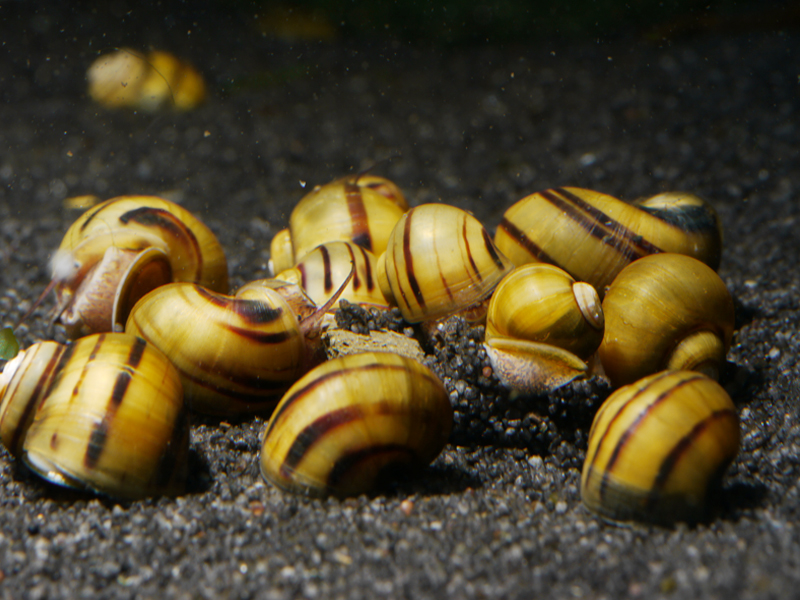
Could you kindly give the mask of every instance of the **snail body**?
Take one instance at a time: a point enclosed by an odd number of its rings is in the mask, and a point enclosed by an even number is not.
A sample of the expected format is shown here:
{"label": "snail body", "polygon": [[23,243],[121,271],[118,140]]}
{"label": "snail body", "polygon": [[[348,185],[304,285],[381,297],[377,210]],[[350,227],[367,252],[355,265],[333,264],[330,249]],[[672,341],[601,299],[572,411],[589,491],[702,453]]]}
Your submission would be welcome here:
{"label": "snail body", "polygon": [[34,472],[51,482],[68,487],[93,490],[116,498],[133,499],[152,495],[179,493],[186,477],[189,424],[178,373],[164,355],[141,339],[118,333],[90,335],[67,345],[50,342],[40,342],[21,352],[7,364],[0,378],[0,436],[8,451],[21,458]]}
{"label": "snail body", "polygon": [[148,196],[123,196],[106,201],[88,210],[69,228],[52,260],[52,284],[56,289],[58,318],[72,338],[91,333],[121,329],[131,308],[139,298],[152,289],[171,281],[192,281],[216,291],[227,292],[228,286],[227,263],[221,246],[212,232],[187,210],[164,199]]}
{"label": "snail body", "polygon": [[415,207],[403,215],[393,230],[386,251],[378,260],[378,277],[383,295],[398,306],[405,320],[414,323],[442,318],[486,300],[500,280],[514,267],[495,246],[482,224],[466,211],[444,204],[429,204]]}
{"label": "snail body", "polygon": [[271,245],[271,265],[275,274],[290,268],[308,252],[323,243],[335,241],[348,241],[362,247],[378,256],[385,250],[388,238],[394,226],[409,206],[396,184],[384,178],[362,174],[357,176],[348,176],[322,186],[317,186],[300,200],[293,210],[289,220],[289,231],[283,230],[276,235]]}
{"label": "snail body", "polygon": [[368,352],[344,356],[327,361],[308,373],[287,391],[272,416],[265,432],[261,452],[261,473],[266,480],[287,491],[312,496],[351,496],[370,491],[379,479],[399,467],[421,468],[431,462],[442,450],[448,439],[452,425],[453,413],[447,394],[440,380],[426,367],[412,359],[385,352]]}
{"label": "snail body", "polygon": [[635,204],[630,204],[608,195],[585,189],[566,187],[537,192],[522,199],[507,210],[496,232],[495,241],[499,249],[517,266],[530,262],[545,262],[559,266],[578,280],[590,283],[602,297],[605,289],[623,268],[638,258],[660,252],[672,252],[690,255],[716,269],[719,265],[721,253],[721,228],[717,214],[709,204],[693,194],[673,192],[661,194]]}
{"label": "snail body", "polygon": [[663,371],[619,389],[606,400],[595,417],[589,436],[588,447],[581,480],[582,501],[591,511],[613,520],[635,520],[665,524],[681,521],[696,522],[706,517],[725,470],[738,452],[740,440],[738,415],[730,398],[720,385],[700,373],[687,371]]}
{"label": "snail body", "polygon": [[198,106],[205,100],[206,95],[204,79],[195,68],[171,54],[163,51],[153,51],[144,55],[129,49],[121,49],[113,53],[104,55],[95,60],[87,72],[89,95],[98,103],[111,108],[127,107],[147,111],[152,111],[171,106],[180,110],[190,110]]}
{"label": "snail body", "polygon": [[182,282],[159,287],[140,300],[131,312],[125,328],[126,332],[140,336],[161,350],[177,366],[182,379],[187,401],[193,410],[213,415],[227,415],[270,411],[282,394],[309,366],[311,359],[303,331],[295,313],[280,293],[265,286],[250,289],[237,298],[212,292],[198,285]]}
{"label": "snail body", "polygon": [[371,252],[351,242],[328,242],[307,253],[295,266],[277,274],[276,279],[299,284],[306,292],[314,303],[319,306],[325,304],[339,289],[346,278],[353,272],[353,276],[350,282],[341,292],[340,298],[355,304],[387,308],[388,304],[381,291],[377,281],[376,258]]}
{"label": "snail body", "polygon": [[609,287],[602,304],[605,317],[605,334],[598,353],[605,372],[615,387],[631,383],[649,374],[666,369],[681,370],[699,370],[716,379],[731,343],[734,325],[734,308],[732,298],[721,278],[709,267],[696,259],[678,254],[662,253],[643,258],[626,267]]}

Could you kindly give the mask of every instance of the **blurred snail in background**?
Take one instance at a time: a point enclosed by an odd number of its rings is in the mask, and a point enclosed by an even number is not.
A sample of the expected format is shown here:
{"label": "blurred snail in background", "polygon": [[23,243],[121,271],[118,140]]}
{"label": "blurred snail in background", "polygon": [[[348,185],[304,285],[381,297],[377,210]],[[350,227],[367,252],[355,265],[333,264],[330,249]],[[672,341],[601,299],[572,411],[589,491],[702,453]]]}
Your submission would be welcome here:
{"label": "blurred snail in background", "polygon": [[261,473],[266,480],[286,491],[311,496],[353,496],[370,491],[384,478],[402,469],[420,469],[434,460],[447,442],[452,428],[453,412],[447,393],[440,380],[426,367],[414,360],[391,353],[367,352],[332,359],[316,367],[289,389],[275,410],[265,431],[261,453]]}
{"label": "blurred snail in background", "polygon": [[615,387],[631,383],[649,374],[666,369],[699,370],[716,380],[731,343],[734,326],[734,308],[732,298],[721,278],[709,267],[696,259],[679,254],[662,253],[643,258],[632,263],[621,272],[608,289],[602,305],[605,318],[605,334],[598,353],[605,372]]}
{"label": "blurred snail in background", "polygon": [[333,241],[348,241],[360,246],[378,256],[385,250],[387,241],[393,227],[408,208],[405,198],[394,183],[385,178],[364,174],[359,174],[345,177],[322,186],[317,186],[300,200],[293,210],[290,219],[289,228],[278,232],[272,240],[270,264],[274,275],[295,265],[305,254],[321,244]]}
{"label": "blurred snail in background", "polygon": [[111,108],[125,107],[147,111],[153,111],[166,107],[174,107],[180,110],[191,110],[204,102],[206,95],[205,85],[202,75],[192,66],[169,53],[161,51],[153,51],[145,55],[129,49],[121,49],[113,53],[104,55],[96,59],[87,71],[88,91],[94,101]]}
{"label": "blurred snail in background", "polygon": [[[494,288],[513,266],[495,246],[482,224],[470,214],[456,207],[443,204],[428,204],[415,207],[403,215],[393,230],[385,253],[378,258],[378,281],[385,297],[398,306],[405,320],[411,323],[436,320],[469,309],[486,301]],[[480,321],[485,315],[485,306],[469,320]]]}
{"label": "blurred snail in background", "polygon": [[599,296],[591,285],[576,281],[565,271],[549,264],[531,263],[516,268],[503,278],[495,289],[489,304],[486,322],[485,346],[495,373],[506,386],[527,393],[543,393],[585,375],[588,369],[586,362],[595,352],[603,339],[604,319]]}
{"label": "blurred snail in background", "polygon": [[[254,282],[240,289],[235,297],[214,293],[196,284],[176,283],[157,288],[141,299],[131,312],[124,331],[143,338],[161,350],[175,365],[180,373],[187,402],[194,411],[213,415],[231,415],[269,412],[289,386],[324,356],[319,335],[323,317],[331,304],[325,304],[311,312],[304,295],[288,300],[285,281],[274,284]],[[337,293],[328,302],[333,303],[339,298]],[[351,280],[346,277],[342,289]]]}
{"label": "blurred snail in background", "polygon": [[638,258],[660,252],[672,252],[690,255],[716,269],[719,265],[722,241],[721,228],[717,214],[711,206],[695,195],[681,192],[662,193],[635,204],[630,204],[608,195],[585,189],[566,187],[542,191],[523,198],[506,211],[495,235],[496,246],[517,266],[531,262],[543,262],[553,264],[565,270],[578,280],[590,283],[603,298],[607,286],[624,267]]}
{"label": "blurred snail in background", "polygon": [[6,365],[0,377],[0,438],[10,453],[21,458],[34,472],[52,483],[73,488],[92,490],[115,498],[132,499],[159,494],[172,494],[182,492],[187,468],[189,423],[178,373],[163,354],[140,338],[117,333],[92,335],[66,345],[50,342],[40,342],[21,352]]}
{"label": "blurred snail in background", "polygon": [[228,289],[227,262],[222,248],[211,230],[185,209],[169,201],[154,196],[123,196],[106,201],[88,210],[69,228],[52,260],[52,281],[33,308],[54,286],[57,297],[56,316],[72,338],[96,332],[121,330],[133,305],[148,291],[171,281],[192,281],[224,294]]}
{"label": "blurred snail in background", "polygon": [[581,493],[583,503],[593,512],[613,520],[635,520],[668,525],[677,521],[697,522],[707,517],[725,471],[738,452],[740,440],[738,415],[730,397],[719,384],[700,373],[685,371],[664,371],[617,390],[605,401],[595,417],[589,436],[587,453],[582,472]]}
{"label": "blurred snail in background", "polygon": [[387,308],[389,306],[378,285],[376,267],[376,258],[371,252],[351,242],[328,242],[307,253],[295,266],[277,274],[276,279],[298,284],[303,288],[316,305],[321,305],[327,302],[339,288],[355,267],[351,281],[341,292],[340,298],[361,306]]}

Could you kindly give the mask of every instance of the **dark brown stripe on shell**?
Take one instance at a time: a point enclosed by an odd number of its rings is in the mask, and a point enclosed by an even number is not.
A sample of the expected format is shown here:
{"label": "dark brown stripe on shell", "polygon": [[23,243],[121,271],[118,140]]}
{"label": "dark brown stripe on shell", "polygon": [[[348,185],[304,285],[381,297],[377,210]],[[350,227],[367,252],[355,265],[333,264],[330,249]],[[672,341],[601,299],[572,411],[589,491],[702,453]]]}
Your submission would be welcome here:
{"label": "dark brown stripe on shell", "polygon": [[538,260],[552,265],[559,266],[556,261],[534,242],[520,229],[505,217],[504,217],[498,227],[502,229],[527,252]]}
{"label": "dark brown stripe on shell", "polygon": [[[353,423],[365,417],[365,410],[360,405],[350,405],[338,409],[321,416],[305,427],[294,440],[281,465],[280,470],[282,476],[288,478],[314,446],[335,430]],[[405,405],[399,405],[388,400],[382,400],[368,405],[368,416],[393,414],[405,408]],[[345,455],[336,461],[344,461],[340,468],[339,475],[334,480],[346,472],[347,459]],[[337,468],[335,464],[333,469]]]}
{"label": "dark brown stripe on shell", "polygon": [[[366,288],[368,292],[372,292],[375,287],[375,283],[370,260],[366,250],[363,248],[359,247],[362,254],[364,260],[365,270],[365,282]],[[354,289],[356,285],[355,280],[357,273],[357,269],[356,268],[356,274],[354,274]],[[354,259],[354,265],[355,263],[355,257]]]}
{"label": "dark brown stripe on shell", "polygon": [[317,248],[319,249],[323,263],[323,280],[324,290],[326,294],[330,294],[333,290],[332,272],[331,265],[330,254],[327,248],[323,244]]}
{"label": "dark brown stripe on shell", "polygon": [[724,419],[738,420],[736,412],[730,409],[721,409],[713,412],[693,427],[694,428],[679,440],[662,462],[646,501],[646,507],[651,510],[657,502],[661,491],[666,484],[675,467],[696,440],[700,438],[714,423]]}
{"label": "dark brown stripe on shell", "polygon": [[225,329],[238,336],[244,338],[261,345],[279,344],[292,338],[297,332],[285,330],[276,332],[266,332],[228,324],[224,325]]}
{"label": "dark brown stripe on shell", "polygon": [[[312,380],[304,386],[294,391],[291,396],[284,398],[278,410],[273,414],[264,437],[268,436],[281,416],[293,407],[291,406],[304,396],[323,384],[330,379],[341,376],[350,376],[360,371],[369,371],[377,369],[404,370],[408,367],[402,364],[391,364],[374,362],[327,373],[319,376]],[[430,379],[432,378],[428,374],[419,373],[420,376]]]}
{"label": "dark brown stripe on shell", "polygon": [[[351,268],[353,275],[351,282],[353,290],[356,291],[360,288],[361,284],[356,261],[352,246],[351,244],[344,244],[350,255],[351,264]],[[356,246],[363,254],[366,250],[361,246]]]}
{"label": "dark brown stripe on shell", "polygon": [[351,182],[345,182],[344,187],[345,195],[352,226],[351,231],[351,238],[354,243],[369,250],[373,250],[373,246],[368,224],[366,209],[364,205],[363,197],[361,188],[355,183]]}
{"label": "dark brown stripe on shell", "polygon": [[232,311],[244,321],[249,324],[254,325],[261,325],[274,322],[282,317],[283,309],[279,307],[273,307],[266,303],[260,300],[248,299],[237,299],[222,295],[216,294],[198,285],[194,285],[193,288],[203,298],[218,307]]}
{"label": "dark brown stripe on shell", "polygon": [[107,203],[103,203],[99,205],[90,212],[89,215],[80,227],[80,231],[83,232],[85,229],[98,213],[106,208],[114,204],[119,200],[115,200]]}
{"label": "dark brown stripe on shell", "polygon": [[[27,430],[23,425],[27,423],[51,390],[53,381],[59,375],[72,353],[74,344],[66,347],[62,346],[59,351],[54,353],[38,378],[35,386],[31,393],[23,410],[17,426],[13,432],[9,450],[16,453],[23,436]],[[2,416],[5,420],[6,413]],[[65,355],[67,360],[63,360]]]}
{"label": "dark brown stripe on shell", "polygon": [[[673,392],[683,386],[702,378],[699,373],[694,376],[690,376],[677,384],[669,388],[656,398],[643,410],[638,414],[636,418],[620,436],[606,465],[599,491],[599,498],[603,500],[608,482],[607,475],[612,472],[615,464],[631,437],[635,432],[637,428],[647,417],[654,408],[670,397]],[[601,448],[606,436],[613,427],[614,423],[625,411],[629,405],[656,383],[665,377],[672,374],[665,371],[661,376],[654,379],[645,387],[629,398],[623,406],[619,408],[608,424],[596,447]],[[594,470],[594,462],[598,455],[596,451],[589,469]]]}
{"label": "dark brown stripe on shell", "polygon": [[425,308],[426,304],[414,271],[412,251],[410,246],[411,234],[411,221],[413,214],[413,210],[407,213],[402,240],[402,245],[404,260],[406,268],[406,276],[413,294],[418,304],[421,308]]}
{"label": "dark brown stripe on shell", "polygon": [[[632,261],[650,254],[662,252],[662,250],[584,200],[576,195],[562,188],[558,188],[551,190],[545,190],[539,194],[565,213],[574,222],[602,243],[615,249],[628,260]],[[640,210],[632,205],[628,205],[631,210]]]}
{"label": "dark brown stripe on shell", "polygon": [[489,253],[493,261],[499,269],[504,270],[506,269],[506,265],[503,261],[498,251],[485,228],[481,227],[485,247],[487,252]]}
{"label": "dark brown stripe on shell", "polygon": [[194,280],[202,280],[203,264],[203,255],[198,241],[192,230],[188,227],[176,216],[164,209],[144,206],[140,208],[130,210],[119,217],[120,222],[126,224],[131,221],[143,226],[158,229],[176,239],[192,251],[197,264]]}
{"label": "dark brown stripe on shell", "polygon": [[84,458],[84,465],[89,469],[93,469],[96,465],[100,458],[104,449],[110,429],[118,409],[122,402],[132,379],[132,372],[124,370],[118,374],[108,403],[102,420],[94,426],[89,441]]}
{"label": "dark brown stripe on shell", "polygon": [[133,369],[138,368],[147,345],[146,341],[140,337],[137,337],[133,345],[130,350],[128,357],[125,364]]}
{"label": "dark brown stripe on shell", "polygon": [[[478,280],[480,282],[483,278],[474,260],[471,249],[467,229],[468,220],[466,216],[462,216],[462,231],[461,236],[464,242],[466,250],[466,254],[473,272],[474,272]],[[488,237],[484,230],[484,238]]]}
{"label": "dark brown stripe on shell", "polygon": [[305,291],[307,288],[307,279],[305,265],[302,263],[300,263],[296,266],[300,273],[300,285]]}

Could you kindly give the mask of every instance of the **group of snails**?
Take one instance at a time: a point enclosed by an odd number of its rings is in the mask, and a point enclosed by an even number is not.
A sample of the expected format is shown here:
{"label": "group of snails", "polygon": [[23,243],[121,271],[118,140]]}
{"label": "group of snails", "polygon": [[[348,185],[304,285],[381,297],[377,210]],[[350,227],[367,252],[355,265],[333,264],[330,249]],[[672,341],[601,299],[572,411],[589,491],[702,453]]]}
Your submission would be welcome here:
{"label": "group of snails", "polygon": [[90,208],[70,227],[52,260],[57,318],[74,343],[38,342],[9,361],[0,377],[0,437],[8,450],[49,481],[126,499],[179,491],[186,475],[189,410],[219,416],[272,412],[264,433],[260,459],[262,476],[284,490],[314,496],[360,494],[400,469],[415,469],[432,462],[449,440],[454,415],[445,385],[416,359],[391,352],[368,350],[327,360],[320,340],[339,298],[368,308],[398,308],[406,322],[423,330],[456,313],[472,323],[485,323],[485,347],[497,379],[522,395],[542,393],[588,375],[606,376],[616,390],[599,408],[590,432],[581,485],[583,504],[604,518],[665,523],[705,519],[726,468],[739,450],[738,411],[716,379],[732,340],[734,312],[732,298],[716,272],[721,252],[721,230],[715,210],[693,194],[665,193],[634,204],[586,189],[560,188],[533,193],[508,208],[493,238],[470,213],[442,203],[409,207],[399,188],[386,178],[361,173],[315,187],[293,208],[288,225],[271,242],[272,279],[252,281],[229,296],[225,253],[210,230],[186,210],[158,197],[119,197]]}

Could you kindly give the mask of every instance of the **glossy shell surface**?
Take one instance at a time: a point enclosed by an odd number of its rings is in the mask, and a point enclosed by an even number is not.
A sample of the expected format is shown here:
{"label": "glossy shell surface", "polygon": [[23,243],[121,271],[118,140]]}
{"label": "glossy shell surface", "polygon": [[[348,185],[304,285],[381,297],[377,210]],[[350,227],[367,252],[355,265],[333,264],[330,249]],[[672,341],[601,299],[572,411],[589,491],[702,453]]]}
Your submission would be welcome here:
{"label": "glossy shell surface", "polygon": [[613,520],[635,520],[665,524],[681,521],[695,522],[704,519],[713,508],[713,497],[728,466],[738,452],[740,437],[737,411],[726,391],[714,381],[699,373],[686,371],[664,371],[620,389],[607,399],[596,415],[590,433],[581,482],[581,493],[584,504],[595,513]]}
{"label": "glossy shell surface", "polygon": [[432,461],[440,452],[448,440],[452,425],[453,413],[446,391],[437,377],[426,367],[414,360],[390,353],[370,352],[339,357],[321,364],[297,382],[285,395],[276,409],[266,429],[261,452],[261,472],[266,480],[287,491],[312,496],[352,496],[372,490],[377,481],[399,469],[420,469]]}
{"label": "glossy shell surface", "polygon": [[215,293],[195,284],[175,283],[157,289],[143,298],[132,310],[125,331],[142,337],[162,351],[176,366],[180,372],[188,403],[193,410],[209,414],[226,415],[270,411],[282,393],[307,369],[305,340],[294,312],[280,294],[266,287],[251,291],[246,298],[237,298]]}
{"label": "glossy shell surface", "polygon": [[4,445],[39,475],[56,484],[95,491],[117,498],[133,499],[158,494],[181,492],[186,476],[189,424],[178,373],[162,353],[138,338],[122,334],[109,333],[90,336],[67,345],[50,342],[41,342],[22,352],[8,364],[1,379],[0,431]]}
{"label": "glossy shell surface", "polygon": [[603,301],[605,320],[605,334],[598,353],[605,371],[615,387],[631,383],[647,375],[665,369],[679,369],[700,370],[716,378],[731,343],[734,325],[734,308],[732,298],[721,278],[709,267],[700,261],[683,255],[666,253],[650,256],[636,261],[623,270],[611,285]]}
{"label": "glossy shell surface", "polygon": [[517,266],[531,262],[543,262],[556,265],[570,273],[576,280],[588,282],[603,296],[606,288],[624,267],[641,257],[660,252],[672,252],[690,255],[708,264],[715,270],[719,265],[722,239],[718,216],[711,206],[693,194],[673,192],[659,195],[637,204],[631,204],[605,194],[580,188],[565,187],[546,190],[532,194],[515,203],[506,211],[495,236],[496,245]]}
{"label": "glossy shell surface", "polygon": [[413,208],[402,217],[392,233],[387,250],[377,261],[381,288],[400,309],[405,319],[412,323],[443,318],[485,300],[499,282],[514,266],[499,252],[481,223],[466,211],[444,204],[428,204]]}

